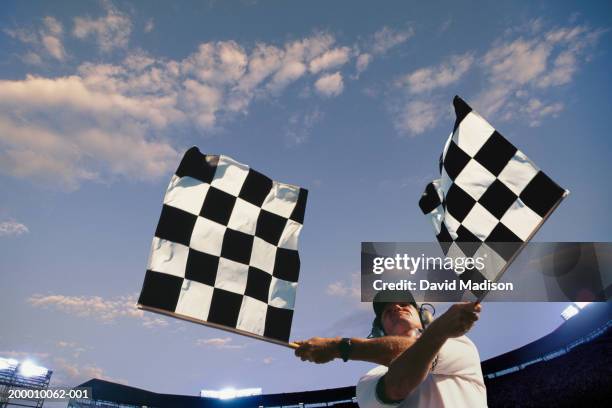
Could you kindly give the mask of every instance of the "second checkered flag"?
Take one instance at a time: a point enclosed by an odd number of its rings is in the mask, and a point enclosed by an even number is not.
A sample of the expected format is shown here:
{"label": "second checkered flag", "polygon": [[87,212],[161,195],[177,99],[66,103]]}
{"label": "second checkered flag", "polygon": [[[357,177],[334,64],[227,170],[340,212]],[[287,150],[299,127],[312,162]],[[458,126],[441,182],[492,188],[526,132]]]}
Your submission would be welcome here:
{"label": "second checkered flag", "polygon": [[[481,282],[485,280],[497,281],[522,248],[532,237],[568,192],[551,179],[529,159],[460,98],[456,96],[453,101],[456,117],[454,128],[445,145],[439,164],[440,177],[428,185],[419,202],[421,210],[430,217],[438,240],[446,256],[453,257],[472,257],[483,256],[486,260],[484,270],[471,269],[461,275],[461,279]],[[473,293],[480,298],[485,294],[480,291]]]}

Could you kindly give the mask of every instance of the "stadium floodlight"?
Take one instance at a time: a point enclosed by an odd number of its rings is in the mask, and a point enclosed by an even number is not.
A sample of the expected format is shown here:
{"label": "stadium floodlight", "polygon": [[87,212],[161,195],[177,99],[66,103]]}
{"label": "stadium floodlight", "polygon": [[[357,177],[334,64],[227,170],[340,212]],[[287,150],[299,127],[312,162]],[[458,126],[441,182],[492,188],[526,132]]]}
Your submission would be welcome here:
{"label": "stadium floodlight", "polygon": [[25,377],[33,377],[46,375],[48,371],[46,368],[36,365],[32,361],[26,360],[20,364],[18,370],[19,374]]}
{"label": "stadium floodlight", "polygon": [[0,370],[8,369],[13,367],[17,366],[18,362],[18,361],[14,359],[0,358]]}
{"label": "stadium floodlight", "polygon": [[569,305],[561,314],[562,318],[567,321],[568,320],[577,314],[578,314],[579,310],[576,306],[572,305]]}
{"label": "stadium floodlight", "polygon": [[201,390],[201,397],[215,398],[224,400],[231,399],[239,397],[244,397],[262,394],[262,388],[248,388],[242,389],[226,388],[221,390]]}
{"label": "stadium floodlight", "polygon": [[574,302],[575,305],[580,309],[582,309],[589,304],[593,302]]}

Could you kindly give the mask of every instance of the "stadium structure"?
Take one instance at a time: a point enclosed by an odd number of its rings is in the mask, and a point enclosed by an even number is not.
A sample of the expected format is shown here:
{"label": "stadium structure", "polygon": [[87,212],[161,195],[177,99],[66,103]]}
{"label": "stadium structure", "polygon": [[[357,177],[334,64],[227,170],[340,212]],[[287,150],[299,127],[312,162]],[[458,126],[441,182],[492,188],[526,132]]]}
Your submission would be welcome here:
{"label": "stadium structure", "polygon": [[36,398],[32,394],[32,398],[16,399],[9,399],[9,390],[23,389],[34,390],[47,390],[52,375],[52,371],[37,365],[28,360],[20,362],[11,358],[0,358],[0,408],[17,407],[42,407],[44,402],[44,398]]}
{"label": "stadium structure", "polygon": [[[612,386],[612,334],[610,330],[612,323],[612,301],[603,303],[579,304],[564,311],[563,316],[565,320],[556,330],[534,342],[482,362],[482,367],[487,389],[489,407],[592,407],[607,406],[609,402],[608,394]],[[98,379],[92,379],[78,386],[91,389],[91,400],[69,400],[68,407],[75,408],[97,407],[104,408],[178,407],[191,408],[272,408],[357,407],[354,386],[310,391],[246,396],[223,400],[195,395],[181,395],[163,394]]]}

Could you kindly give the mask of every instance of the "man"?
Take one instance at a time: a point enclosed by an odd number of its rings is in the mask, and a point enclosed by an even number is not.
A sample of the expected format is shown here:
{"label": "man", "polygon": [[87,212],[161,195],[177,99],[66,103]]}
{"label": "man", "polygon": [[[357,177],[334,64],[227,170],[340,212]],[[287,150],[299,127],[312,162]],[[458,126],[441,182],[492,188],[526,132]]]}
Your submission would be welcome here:
{"label": "man", "polygon": [[483,379],[478,352],[473,343],[465,336],[479,317],[482,305],[474,303],[461,303],[453,305],[441,316],[428,325],[421,311],[410,294],[404,302],[383,301],[380,292],[374,299],[373,305],[376,316],[374,326],[383,331],[383,337],[366,339],[314,338],[299,342],[295,354],[303,360],[318,363],[325,363],[337,358],[365,361],[381,364],[361,378],[357,386],[357,399],[361,408],[387,407],[397,406],[403,407],[486,407],[486,390]]}

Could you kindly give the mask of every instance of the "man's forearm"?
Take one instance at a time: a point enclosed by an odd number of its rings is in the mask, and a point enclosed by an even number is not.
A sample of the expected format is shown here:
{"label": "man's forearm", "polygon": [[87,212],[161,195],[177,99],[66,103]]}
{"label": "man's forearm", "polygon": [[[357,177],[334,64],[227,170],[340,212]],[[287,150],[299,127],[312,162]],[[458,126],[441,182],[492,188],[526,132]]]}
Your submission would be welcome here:
{"label": "man's forearm", "polygon": [[388,397],[393,400],[402,400],[424,381],[436,356],[446,340],[446,337],[439,333],[432,325],[412,346],[407,348],[403,353],[393,360],[384,379],[385,383],[385,390]]}
{"label": "man's forearm", "polygon": [[351,339],[352,346],[349,358],[352,360],[365,361],[388,366],[399,356],[414,344],[417,338],[410,336],[386,336],[379,338],[371,339],[355,338]]}

